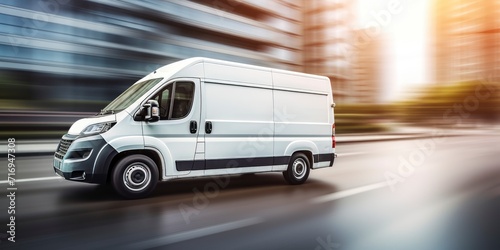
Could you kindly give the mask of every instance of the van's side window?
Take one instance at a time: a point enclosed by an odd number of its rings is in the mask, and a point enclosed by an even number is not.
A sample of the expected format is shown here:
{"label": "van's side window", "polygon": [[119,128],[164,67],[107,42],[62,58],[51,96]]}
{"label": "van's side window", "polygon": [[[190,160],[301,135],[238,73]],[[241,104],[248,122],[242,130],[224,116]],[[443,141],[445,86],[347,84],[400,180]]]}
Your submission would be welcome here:
{"label": "van's side window", "polygon": [[[188,115],[191,109],[193,101],[194,93],[194,83],[190,82],[177,82],[170,84],[153,98],[159,102],[160,110],[160,119],[163,120],[181,119]],[[172,95],[175,97],[172,99]]]}
{"label": "van's side window", "polygon": [[173,105],[173,111],[170,119],[178,119],[183,118],[189,114],[193,102],[194,90],[194,83],[190,82],[177,82],[175,88],[174,96],[175,94]]}

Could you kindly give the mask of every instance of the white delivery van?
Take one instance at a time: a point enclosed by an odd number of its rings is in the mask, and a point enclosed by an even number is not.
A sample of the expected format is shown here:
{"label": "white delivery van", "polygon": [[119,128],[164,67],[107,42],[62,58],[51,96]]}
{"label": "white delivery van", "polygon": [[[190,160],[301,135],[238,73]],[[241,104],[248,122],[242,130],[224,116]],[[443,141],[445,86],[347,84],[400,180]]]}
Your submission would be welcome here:
{"label": "white delivery van", "polygon": [[334,106],[330,81],[325,77],[205,58],[190,58],[160,68],[139,80],[103,109],[97,116],[79,120],[73,124],[67,134],[63,136],[55,154],[53,167],[56,173],[68,180],[112,185],[119,194],[127,198],[139,198],[147,196],[155,187],[158,181],[204,176],[268,172],[282,172],[287,182],[291,184],[303,184],[308,177],[310,170],[332,166],[335,158],[335,143]]}

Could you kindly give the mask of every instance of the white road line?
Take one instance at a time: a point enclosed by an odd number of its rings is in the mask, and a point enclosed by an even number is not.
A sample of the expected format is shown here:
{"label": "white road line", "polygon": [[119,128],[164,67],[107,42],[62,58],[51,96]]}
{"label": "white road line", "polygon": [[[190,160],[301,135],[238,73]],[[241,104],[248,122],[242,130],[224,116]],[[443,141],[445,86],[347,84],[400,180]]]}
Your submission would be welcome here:
{"label": "white road line", "polygon": [[[63,178],[58,176],[54,176],[52,177],[44,177],[34,178],[20,179],[16,179],[15,181],[16,183],[27,182],[44,181],[52,180],[63,179]],[[6,184],[10,182],[7,180],[2,180],[1,182],[0,180],[0,184]]]}
{"label": "white road line", "polygon": [[258,224],[263,222],[264,220],[256,217],[217,225],[187,231],[166,236],[148,240],[125,246],[124,248],[137,249],[146,249],[159,247],[168,245],[184,241],[207,236],[224,232],[246,227]]}
{"label": "white road line", "polygon": [[346,190],[345,190],[322,196],[314,198],[309,202],[315,204],[319,203],[323,203],[332,201],[344,198],[358,194],[378,189],[388,186],[388,182],[381,182],[373,184]]}
{"label": "white road line", "polygon": [[336,154],[340,157],[347,156],[353,156],[357,155],[368,154],[368,152],[351,152],[349,153],[338,153]]}

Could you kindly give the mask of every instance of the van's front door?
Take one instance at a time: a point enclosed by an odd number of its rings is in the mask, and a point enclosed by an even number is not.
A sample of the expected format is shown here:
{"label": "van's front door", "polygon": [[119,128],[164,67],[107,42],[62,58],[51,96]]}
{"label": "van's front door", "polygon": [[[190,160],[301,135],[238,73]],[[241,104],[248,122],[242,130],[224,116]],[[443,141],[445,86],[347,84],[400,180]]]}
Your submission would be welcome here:
{"label": "van's front door", "polygon": [[154,148],[159,151],[162,155],[165,167],[163,173],[163,177],[189,174],[192,169],[195,162],[196,148],[199,133],[200,115],[200,83],[199,79],[182,78],[174,80],[166,83],[151,99],[158,101],[160,109],[160,120],[156,122],[144,122],[143,131],[146,148]]}

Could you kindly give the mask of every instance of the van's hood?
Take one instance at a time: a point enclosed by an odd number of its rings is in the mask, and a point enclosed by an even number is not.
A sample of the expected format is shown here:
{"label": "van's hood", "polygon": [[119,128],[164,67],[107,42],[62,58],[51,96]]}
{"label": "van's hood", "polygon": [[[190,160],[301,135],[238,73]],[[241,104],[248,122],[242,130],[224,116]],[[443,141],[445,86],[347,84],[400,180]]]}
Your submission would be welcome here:
{"label": "van's hood", "polygon": [[116,122],[116,117],[115,113],[110,115],[102,116],[87,118],[81,119],[75,122],[71,127],[68,132],[68,134],[73,135],[79,135],[83,130],[84,129],[93,124],[95,124],[107,122]]}

